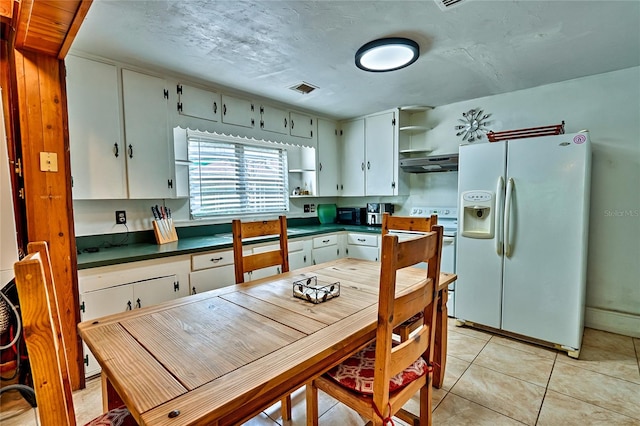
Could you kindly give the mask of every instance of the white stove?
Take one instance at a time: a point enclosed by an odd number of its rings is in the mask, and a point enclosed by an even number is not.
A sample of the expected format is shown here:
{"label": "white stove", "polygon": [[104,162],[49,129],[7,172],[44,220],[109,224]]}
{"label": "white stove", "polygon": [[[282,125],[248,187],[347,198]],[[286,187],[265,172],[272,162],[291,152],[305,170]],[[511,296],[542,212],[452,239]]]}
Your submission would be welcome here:
{"label": "white stove", "polygon": [[[458,226],[458,211],[457,207],[424,207],[418,206],[411,209],[411,216],[420,217],[428,217],[435,213],[438,217],[438,224],[443,226],[443,245],[441,263],[441,272],[456,272],[456,242]],[[449,294],[447,306],[449,316],[455,317],[455,281],[449,285]]]}

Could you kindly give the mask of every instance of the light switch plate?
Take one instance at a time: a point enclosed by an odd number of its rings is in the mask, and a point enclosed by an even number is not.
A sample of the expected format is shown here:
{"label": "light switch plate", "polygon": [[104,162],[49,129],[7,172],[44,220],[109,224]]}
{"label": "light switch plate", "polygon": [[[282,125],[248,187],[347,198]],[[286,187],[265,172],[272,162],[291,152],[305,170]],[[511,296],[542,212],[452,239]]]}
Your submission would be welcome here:
{"label": "light switch plate", "polygon": [[40,152],[40,171],[57,172],[58,170],[58,166],[57,153],[49,152]]}

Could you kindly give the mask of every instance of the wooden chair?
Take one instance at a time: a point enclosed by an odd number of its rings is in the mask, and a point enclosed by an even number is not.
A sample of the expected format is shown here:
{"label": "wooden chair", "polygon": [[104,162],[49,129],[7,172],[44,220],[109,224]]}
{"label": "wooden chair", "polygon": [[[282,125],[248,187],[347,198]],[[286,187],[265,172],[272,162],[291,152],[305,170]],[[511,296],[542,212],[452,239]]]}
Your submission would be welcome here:
{"label": "wooden chair", "polygon": [[[386,235],[391,231],[417,232],[426,233],[430,231],[432,226],[437,224],[437,215],[432,215],[429,217],[411,217],[393,216],[384,212],[382,224],[382,236]],[[401,342],[406,341],[411,333],[420,326],[421,313],[416,315],[398,326],[394,331],[400,338]]]}
{"label": "wooden chair", "polygon": [[[233,246],[236,283],[243,283],[245,273],[264,268],[279,265],[282,273],[289,271],[287,234],[286,216],[281,216],[277,219],[265,221],[249,222],[242,222],[238,219],[232,220]],[[250,238],[269,236],[275,235],[279,237],[280,246],[279,250],[265,252],[244,256],[242,245],[243,240]]]}
{"label": "wooden chair", "polygon": [[[279,218],[274,220],[250,222],[241,222],[241,220],[236,219],[232,221],[233,244],[235,275],[236,283],[244,283],[244,273],[267,267],[279,265],[282,273],[289,272],[287,227],[285,216],[279,216]],[[265,252],[244,256],[242,245],[243,239],[268,236],[272,236],[277,234],[279,238],[279,250]],[[291,396],[288,395],[281,400],[281,412],[283,420],[289,420],[291,417]]]}
{"label": "wooden chair", "polygon": [[[65,347],[60,328],[60,320],[56,292],[51,270],[51,266],[47,244],[42,242],[28,244],[29,255],[14,265],[15,279],[19,298],[24,331],[24,335],[30,362],[33,384],[37,401],[40,424],[44,426],[61,426],[66,425],[75,426],[76,422],[70,383],[68,373],[68,366]],[[137,424],[125,406],[110,411],[91,421],[86,425],[107,425],[116,424],[124,426]]]}
{"label": "wooden chair", "polygon": [[[400,243],[397,235],[386,235],[382,237],[382,253],[376,341],[307,385],[307,426],[318,425],[318,388],[356,411],[370,420],[369,424],[382,425],[389,423],[394,414],[413,425],[431,425],[432,382],[435,332],[436,317],[443,230],[441,226],[434,226],[428,234]],[[421,262],[429,262],[424,282],[396,295],[396,271]],[[392,336],[395,327],[419,311],[423,311],[423,320],[415,333],[404,342],[394,346]],[[419,418],[401,408],[419,390],[420,392],[420,413]]]}

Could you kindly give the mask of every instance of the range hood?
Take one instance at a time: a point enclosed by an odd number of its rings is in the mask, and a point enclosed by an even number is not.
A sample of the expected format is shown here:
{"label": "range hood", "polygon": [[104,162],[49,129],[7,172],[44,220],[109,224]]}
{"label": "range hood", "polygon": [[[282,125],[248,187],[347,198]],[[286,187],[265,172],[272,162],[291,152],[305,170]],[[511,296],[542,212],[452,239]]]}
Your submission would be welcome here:
{"label": "range hood", "polygon": [[401,159],[399,164],[402,170],[409,173],[424,173],[435,172],[458,171],[458,154],[457,154],[443,155],[436,155],[414,158]]}

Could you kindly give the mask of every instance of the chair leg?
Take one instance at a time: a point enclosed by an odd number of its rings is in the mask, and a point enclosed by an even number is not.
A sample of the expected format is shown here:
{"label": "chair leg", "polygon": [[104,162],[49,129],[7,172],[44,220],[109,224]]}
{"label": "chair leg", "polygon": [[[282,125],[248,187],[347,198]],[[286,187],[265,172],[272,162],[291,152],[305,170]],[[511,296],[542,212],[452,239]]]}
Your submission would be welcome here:
{"label": "chair leg", "polygon": [[290,394],[285,397],[281,399],[281,413],[283,420],[291,420],[292,412],[291,396]]}
{"label": "chair leg", "polygon": [[306,408],[307,426],[318,426],[318,390],[313,382],[306,383]]}
{"label": "chair leg", "polygon": [[431,426],[432,424],[432,377],[428,377],[427,384],[420,389],[420,426]]}

